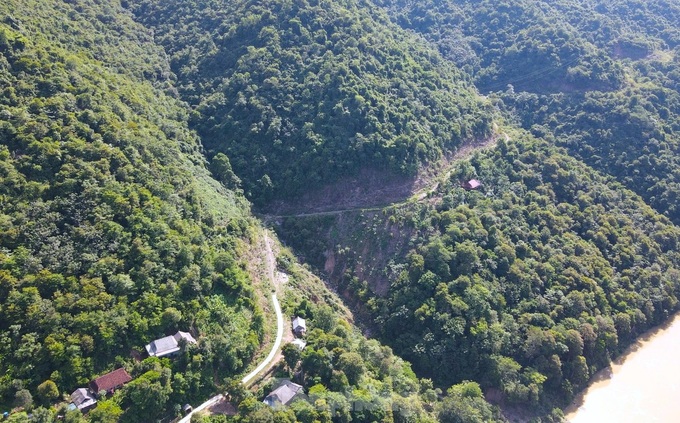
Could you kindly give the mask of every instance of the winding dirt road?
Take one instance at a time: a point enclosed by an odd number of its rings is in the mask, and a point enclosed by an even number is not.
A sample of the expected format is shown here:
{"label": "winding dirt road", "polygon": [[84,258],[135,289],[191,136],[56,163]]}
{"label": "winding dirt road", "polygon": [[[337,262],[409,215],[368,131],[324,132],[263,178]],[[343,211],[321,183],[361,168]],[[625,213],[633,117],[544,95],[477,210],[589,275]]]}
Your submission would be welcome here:
{"label": "winding dirt road", "polygon": [[449,160],[449,164],[443,169],[443,173],[430,179],[423,187],[411,193],[408,197],[397,201],[393,201],[383,204],[359,205],[331,210],[327,210],[309,211],[297,213],[277,215],[271,214],[264,214],[259,216],[266,222],[270,222],[285,218],[295,218],[336,215],[348,212],[365,212],[378,211],[393,207],[397,207],[405,204],[411,201],[421,201],[427,198],[428,194],[435,191],[439,186],[440,182],[446,180],[450,177],[453,166],[459,161],[467,158],[477,151],[495,146],[497,141],[500,136],[504,137],[507,143],[510,139],[509,135],[505,133],[501,133],[480,142],[468,144],[461,147]]}
{"label": "winding dirt road", "polygon": [[[241,383],[246,385],[271,364],[277,357],[284,335],[284,321],[282,311],[275,291],[271,297],[276,316],[277,324],[277,333],[276,338],[268,355],[254,370],[242,378]],[[276,261],[271,245],[271,240],[265,230],[264,236],[265,254],[266,252],[265,262],[267,270],[267,274],[273,286],[278,289],[279,282],[276,276],[276,271],[275,267]],[[224,394],[218,394],[197,407],[191,412],[182,418],[178,423],[189,423],[193,414],[200,412],[211,407],[224,399]]]}
{"label": "winding dirt road", "polygon": [[257,368],[247,375],[242,378],[242,384],[246,385],[256,376],[270,364],[276,355],[281,345],[283,337],[284,328],[283,317],[280,305],[275,292],[272,296],[272,301],[274,305],[277,321],[277,336],[268,356],[259,364]]}
{"label": "winding dirt road", "polygon": [[[284,323],[281,308],[276,293],[279,286],[279,279],[276,274],[276,259],[273,253],[269,236],[265,230],[264,236],[265,254],[266,252],[265,263],[267,270],[267,275],[276,291],[271,296],[277,320],[277,333],[275,341],[267,357],[251,372],[242,378],[241,384],[246,385],[271,364],[276,359],[281,358],[278,354],[284,335]],[[375,211],[403,204],[409,201],[420,201],[426,198],[429,192],[436,190],[439,185],[440,178],[433,178],[429,185],[415,192],[407,199],[389,204],[367,207],[357,207],[326,211],[311,212],[279,216],[271,215],[262,216],[265,221],[288,217],[302,217],[331,215],[354,211]],[[484,142],[465,146],[452,157],[452,161],[444,175],[444,180],[448,179],[453,162],[468,157],[473,151],[494,146],[497,138],[493,137]],[[189,423],[192,415],[216,404],[225,397],[220,394],[209,399],[179,421],[179,423]],[[502,133],[507,142],[511,139],[507,134]]]}
{"label": "winding dirt road", "polygon": [[272,295],[272,302],[274,306],[277,322],[277,334],[273,345],[267,357],[250,373],[243,377],[242,384],[246,385],[258,375],[262,371],[268,367],[275,359],[282,343],[284,332],[284,322],[280,304],[277,298],[277,294],[279,286],[279,281],[276,276],[276,258],[273,252],[271,240],[266,229],[263,234],[265,251],[265,264],[267,276],[276,290]]}

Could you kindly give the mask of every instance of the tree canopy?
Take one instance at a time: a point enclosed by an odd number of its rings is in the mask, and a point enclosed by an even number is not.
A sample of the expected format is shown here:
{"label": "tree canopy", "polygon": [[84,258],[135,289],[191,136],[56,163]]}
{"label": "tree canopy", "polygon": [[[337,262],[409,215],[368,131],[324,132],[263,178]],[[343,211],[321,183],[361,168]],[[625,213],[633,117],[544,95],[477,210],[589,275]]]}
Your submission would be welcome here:
{"label": "tree canopy", "polygon": [[259,205],[276,198],[293,195],[335,180],[363,167],[384,168],[397,173],[412,174],[424,164],[439,158],[466,140],[489,135],[491,127],[487,108],[476,95],[463,75],[415,37],[392,26],[387,18],[369,3],[353,1],[295,1],[269,0],[255,4],[245,1],[227,2],[175,0],[134,2],[132,10],[141,22],[155,29],[157,39],[169,54],[181,98],[197,108],[191,119],[210,154],[226,153],[248,196]]}

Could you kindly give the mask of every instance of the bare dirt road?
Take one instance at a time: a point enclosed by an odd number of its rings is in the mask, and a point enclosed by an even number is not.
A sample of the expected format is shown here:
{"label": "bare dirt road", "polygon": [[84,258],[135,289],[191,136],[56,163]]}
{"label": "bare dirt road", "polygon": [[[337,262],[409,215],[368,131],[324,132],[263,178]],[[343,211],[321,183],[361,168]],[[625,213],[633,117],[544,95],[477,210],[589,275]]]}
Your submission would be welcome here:
{"label": "bare dirt road", "polygon": [[[441,181],[447,180],[450,176],[455,163],[470,156],[477,151],[495,146],[498,138],[502,136],[508,142],[510,138],[506,133],[501,133],[494,136],[475,143],[466,144],[456,151],[453,155],[446,159],[439,173],[432,175],[420,175],[417,182],[412,185],[421,187],[415,190],[397,190],[402,198],[386,189],[374,191],[362,197],[349,201],[334,208],[330,208],[326,205],[295,213],[277,215],[271,214],[262,215],[263,220],[271,222],[284,218],[290,218],[337,215],[348,212],[371,211],[379,211],[391,207],[395,207],[411,201],[420,201],[426,199],[429,193],[436,191]],[[385,200],[381,203],[381,198]]]}

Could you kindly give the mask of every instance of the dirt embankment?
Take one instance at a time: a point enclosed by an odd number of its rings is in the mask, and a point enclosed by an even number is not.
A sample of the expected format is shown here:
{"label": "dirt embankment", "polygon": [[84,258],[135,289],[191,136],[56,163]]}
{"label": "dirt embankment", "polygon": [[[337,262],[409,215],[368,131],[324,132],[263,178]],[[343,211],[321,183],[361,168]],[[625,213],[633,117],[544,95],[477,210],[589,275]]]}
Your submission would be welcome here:
{"label": "dirt embankment", "polygon": [[448,176],[454,163],[469,156],[477,150],[493,146],[500,136],[508,137],[504,134],[497,134],[488,138],[467,143],[436,162],[424,167],[414,176],[396,175],[385,170],[366,168],[360,170],[355,174],[321,188],[311,190],[296,198],[276,202],[268,205],[262,214],[266,217],[300,217],[324,214],[334,214],[349,211],[387,207],[415,198],[422,199],[438,185],[438,180],[444,175]]}
{"label": "dirt embankment", "polygon": [[[391,221],[385,215],[386,210],[424,202],[437,203],[437,190],[441,183],[447,182],[456,163],[470,156],[481,149],[492,147],[500,137],[509,140],[509,136],[501,132],[492,137],[465,145],[436,164],[423,170],[414,178],[387,178],[380,173],[364,170],[355,177],[338,182],[319,191],[307,193],[304,201],[297,203],[293,201],[276,209],[276,215],[264,216],[267,221],[274,224],[283,240],[289,237],[294,246],[301,247],[300,253],[326,259],[314,264],[329,280],[333,286],[340,287],[347,273],[369,283],[370,290],[379,295],[386,295],[395,270],[388,267],[393,257],[403,257],[409,250],[408,244],[412,234],[409,229]],[[300,242],[298,233],[303,227],[317,242]],[[326,216],[331,220],[309,221],[309,225],[303,225],[307,218]],[[303,224],[284,225],[279,224],[293,218]],[[347,299],[348,292],[342,292],[343,297]],[[311,247],[315,250],[304,250]]]}

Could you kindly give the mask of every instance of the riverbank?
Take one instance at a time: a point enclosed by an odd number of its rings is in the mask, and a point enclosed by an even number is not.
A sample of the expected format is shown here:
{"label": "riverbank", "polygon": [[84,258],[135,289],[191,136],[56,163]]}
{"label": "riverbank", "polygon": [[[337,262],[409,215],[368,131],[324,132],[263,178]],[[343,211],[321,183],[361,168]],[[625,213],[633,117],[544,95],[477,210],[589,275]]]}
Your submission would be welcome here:
{"label": "riverbank", "polygon": [[592,379],[588,388],[577,396],[576,400],[565,410],[566,420],[572,423],[613,421],[611,422],[671,422],[680,421],[680,358],[677,353],[680,349],[680,314],[676,314],[667,324],[646,333],[636,342],[628,348],[624,354],[613,362],[611,366],[597,373]]}

